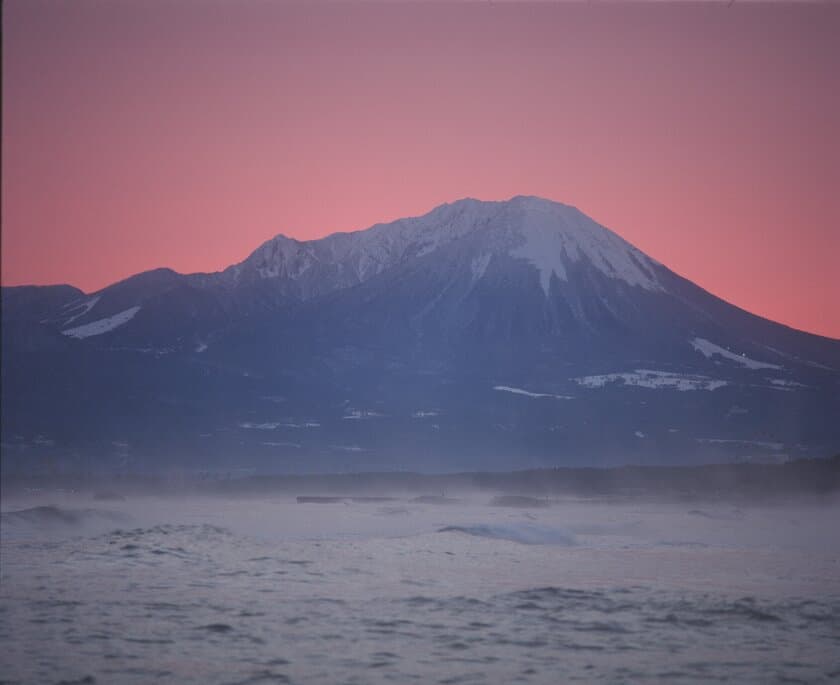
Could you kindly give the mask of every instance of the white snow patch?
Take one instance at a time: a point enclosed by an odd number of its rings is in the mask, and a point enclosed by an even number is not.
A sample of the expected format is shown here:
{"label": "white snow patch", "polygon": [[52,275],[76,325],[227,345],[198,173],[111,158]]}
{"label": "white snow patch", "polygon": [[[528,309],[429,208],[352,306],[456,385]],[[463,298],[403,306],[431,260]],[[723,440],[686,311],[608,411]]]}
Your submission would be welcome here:
{"label": "white snow patch", "polygon": [[802,388],[806,388],[810,386],[795,381],[784,379],[770,379],[770,383],[774,386],[778,386],[786,389],[798,387]]}
{"label": "white snow patch", "polygon": [[288,447],[301,448],[301,444],[292,442],[280,441],[265,441],[260,443],[261,444],[266,446],[277,447]]}
{"label": "white snow patch", "polygon": [[100,335],[112,331],[130,321],[142,307],[135,306],[109,317],[105,318],[73,328],[61,331],[65,335],[79,339]]}
{"label": "white snow patch", "polygon": [[378,418],[382,418],[384,415],[380,413],[372,411],[362,410],[350,410],[348,414],[342,417],[343,419],[348,420],[360,420]]}
{"label": "white snow patch", "polygon": [[63,325],[68,325],[73,321],[87,314],[97,303],[100,299],[101,296],[97,295],[83,302],[77,304],[75,302],[65,306],[64,308],[71,312],[80,309],[82,310],[76,314],[65,320]]}
{"label": "white snow patch", "polygon": [[195,350],[196,353],[201,353],[207,350],[208,349],[208,345],[204,342],[200,342],[197,346]]}
{"label": "white snow patch", "polygon": [[440,413],[440,411],[435,409],[436,410],[422,410],[416,411],[412,414],[412,418],[425,418],[438,416]]}
{"label": "white snow patch", "polygon": [[280,427],[287,428],[299,429],[304,428],[317,428],[321,426],[321,424],[317,422],[313,421],[302,422],[304,423],[287,422],[278,424]]}
{"label": "white snow patch", "polygon": [[355,445],[348,445],[350,446],[342,445],[330,445],[330,448],[341,451],[356,452],[362,452],[367,450],[359,446]]}
{"label": "white snow patch", "polygon": [[769,346],[763,346],[768,350],[781,357],[819,369],[831,371],[836,370],[831,367],[790,354],[781,351]]}
{"label": "white snow patch", "polygon": [[566,265],[585,260],[608,277],[650,290],[663,290],[655,276],[655,262],[613,232],[598,224],[574,208],[536,198],[520,198],[521,216],[517,217],[524,243],[509,253],[513,256],[527,259],[538,269],[543,290],[547,295],[552,274],[561,280],[568,280]]}
{"label": "white snow patch", "polygon": [[639,438],[645,438],[645,433],[641,431],[637,430],[638,431],[635,431],[634,435]]}
{"label": "white snow patch", "polygon": [[471,263],[472,279],[474,283],[482,278],[488,266],[491,259],[491,254],[483,254],[472,259]]}
{"label": "white snow patch", "polygon": [[241,428],[248,429],[269,430],[273,430],[277,428],[282,425],[280,423],[272,422],[257,423],[247,422],[241,422],[237,425]]}
{"label": "white snow patch", "polygon": [[694,338],[690,343],[694,349],[702,354],[707,358],[717,355],[735,362],[753,370],[762,369],[781,369],[782,367],[778,365],[757,361],[750,358],[743,354],[738,354],[709,341],[701,338]]}
{"label": "white snow patch", "polygon": [[159,357],[175,352],[173,348],[153,348],[121,346],[110,346],[105,349],[112,351],[125,351],[134,352],[142,354],[152,354]]}
{"label": "white snow patch", "polygon": [[544,393],[537,393],[514,387],[498,385],[493,387],[494,390],[507,392],[534,398],[549,398],[570,400],[575,398],[573,396]]}
{"label": "white snow patch", "polygon": [[706,390],[711,391],[728,385],[727,381],[715,379],[700,375],[686,374],[653,370],[637,369],[632,372],[628,372],[586,376],[573,379],[579,385],[589,388],[603,388],[609,383],[621,382],[625,385],[653,389],[659,389],[663,388],[684,391]]}

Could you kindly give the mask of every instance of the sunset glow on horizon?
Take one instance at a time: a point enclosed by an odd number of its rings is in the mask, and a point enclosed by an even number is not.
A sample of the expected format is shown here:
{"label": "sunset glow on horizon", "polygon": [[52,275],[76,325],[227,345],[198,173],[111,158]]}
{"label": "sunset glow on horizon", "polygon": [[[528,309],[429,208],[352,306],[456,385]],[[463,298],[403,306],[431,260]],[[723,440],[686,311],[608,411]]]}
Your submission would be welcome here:
{"label": "sunset glow on horizon", "polygon": [[2,285],[69,283],[90,292],[140,271],[165,266],[183,273],[224,269],[278,233],[305,240],[427,212],[437,205],[466,197],[500,201],[521,193],[571,204],[681,275],[737,306],[796,328],[839,338],[840,176],[840,6],[824,4],[723,4],[333,3],[141,1],[120,2],[9,0],[4,3],[2,241]]}

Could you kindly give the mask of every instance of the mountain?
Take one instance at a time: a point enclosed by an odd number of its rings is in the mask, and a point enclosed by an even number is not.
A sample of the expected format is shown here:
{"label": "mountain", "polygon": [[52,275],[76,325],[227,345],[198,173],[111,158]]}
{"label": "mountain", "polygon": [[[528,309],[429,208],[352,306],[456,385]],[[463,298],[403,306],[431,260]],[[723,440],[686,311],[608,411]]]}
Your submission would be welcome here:
{"label": "mountain", "polygon": [[462,199],[418,217],[303,242],[280,235],[258,247],[247,259],[218,273],[183,275],[164,268],[140,274],[88,295],[68,286],[2,288],[2,464],[4,470],[169,468],[277,471],[510,469],[565,465],[674,464],[824,455],[840,450],[840,341],[800,332],[747,313],[700,289],[571,206],[521,195],[503,203]]}

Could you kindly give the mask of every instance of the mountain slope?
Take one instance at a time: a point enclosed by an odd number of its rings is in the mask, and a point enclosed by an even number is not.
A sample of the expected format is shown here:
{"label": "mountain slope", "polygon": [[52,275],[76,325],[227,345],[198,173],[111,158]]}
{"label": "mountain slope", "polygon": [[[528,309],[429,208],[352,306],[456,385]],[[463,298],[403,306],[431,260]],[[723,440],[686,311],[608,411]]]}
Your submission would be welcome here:
{"label": "mountain slope", "polygon": [[510,468],[566,464],[669,463],[826,454],[840,449],[840,432],[830,417],[840,414],[840,342],[803,333],[751,315],[703,291],[570,206],[531,197],[517,197],[505,202],[457,201],[420,216],[311,242],[274,237],[241,262],[217,274],[182,275],[165,269],[141,274],[87,296],[73,290],[4,289],[3,422],[5,468],[40,467],[39,456],[75,450],[96,464],[153,467],[163,460],[228,467],[234,464],[273,470]]}

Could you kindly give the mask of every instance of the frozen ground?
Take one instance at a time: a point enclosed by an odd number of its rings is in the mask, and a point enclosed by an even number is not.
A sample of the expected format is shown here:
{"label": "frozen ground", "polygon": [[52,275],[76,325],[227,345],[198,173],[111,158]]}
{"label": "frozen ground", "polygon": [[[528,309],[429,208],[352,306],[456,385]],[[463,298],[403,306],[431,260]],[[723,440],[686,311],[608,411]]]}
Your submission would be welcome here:
{"label": "frozen ground", "polygon": [[[840,506],[810,501],[762,507],[723,503],[579,500],[567,498],[534,508],[490,506],[491,496],[472,495],[452,504],[397,496],[388,500],[297,504],[294,498],[132,497],[124,501],[95,501],[89,497],[42,493],[3,497],[0,598],[0,681],[28,683],[383,683],[705,682],[723,680],[741,683],[838,682],[840,670]],[[527,498],[506,500],[527,505]]]}

